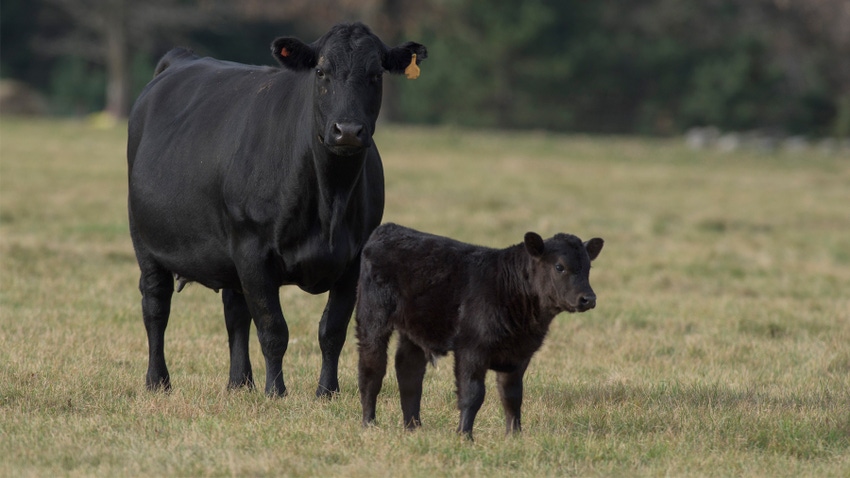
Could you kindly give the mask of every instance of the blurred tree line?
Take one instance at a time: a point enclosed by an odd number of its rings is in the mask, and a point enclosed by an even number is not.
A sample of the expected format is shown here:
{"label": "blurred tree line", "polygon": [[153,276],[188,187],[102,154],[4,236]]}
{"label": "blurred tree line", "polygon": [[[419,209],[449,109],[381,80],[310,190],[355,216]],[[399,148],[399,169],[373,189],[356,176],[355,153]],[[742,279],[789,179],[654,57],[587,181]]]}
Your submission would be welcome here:
{"label": "blurred tree line", "polygon": [[0,6],[0,75],[26,81],[48,95],[56,113],[77,114],[104,109],[116,116],[125,115],[133,99],[150,78],[158,57],[174,45],[190,46],[199,54],[254,64],[274,64],[267,45],[278,35],[295,35],[310,43],[338,21],[364,20],[389,46],[408,39],[426,43],[430,53],[419,80],[386,82],[384,117],[394,121],[606,133],[674,134],[694,125],[712,125],[728,130],[771,128],[794,134],[850,136],[850,0],[595,0],[288,0],[4,0]]}

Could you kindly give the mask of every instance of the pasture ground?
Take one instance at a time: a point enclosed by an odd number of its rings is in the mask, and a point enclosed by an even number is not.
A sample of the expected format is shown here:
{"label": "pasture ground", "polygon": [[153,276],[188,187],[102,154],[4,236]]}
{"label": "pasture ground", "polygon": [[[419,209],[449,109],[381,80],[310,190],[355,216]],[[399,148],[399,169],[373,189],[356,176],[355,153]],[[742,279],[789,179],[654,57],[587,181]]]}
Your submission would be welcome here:
{"label": "pasture ground", "polygon": [[[527,374],[522,435],[507,438],[492,374],[471,444],[454,435],[457,419],[451,356],[426,373],[422,430],[404,433],[392,365],[378,401],[378,427],[362,430],[356,379],[356,342],[351,332],[341,360],[342,393],[330,402],[314,398],[320,360],[316,327],[326,299],[287,286],[280,291],[292,338],[283,367],[289,396],[270,400],[259,391],[227,392],[227,341],[218,295],[195,284],[176,295],[165,345],[175,391],[156,395],[144,390],[147,348],[126,214],[126,128],[96,129],[85,122],[2,118],[0,134],[0,476],[631,476],[850,476],[850,158],[811,152],[765,154],[689,151],[682,141],[382,126],[376,137],[385,161],[387,192],[386,220],[496,248],[519,242],[528,229],[549,236],[560,231],[607,240],[590,276],[599,306],[586,314],[558,316]],[[265,367],[255,338],[251,355],[261,391]]]}

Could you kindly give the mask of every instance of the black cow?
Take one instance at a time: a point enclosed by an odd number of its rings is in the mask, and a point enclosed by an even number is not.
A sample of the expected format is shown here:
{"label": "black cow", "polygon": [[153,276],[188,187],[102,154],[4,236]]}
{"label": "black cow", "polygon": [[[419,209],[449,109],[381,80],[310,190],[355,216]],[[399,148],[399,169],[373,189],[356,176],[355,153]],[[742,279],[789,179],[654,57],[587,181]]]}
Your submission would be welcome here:
{"label": "black cow", "polygon": [[149,362],[145,385],[150,389],[171,388],[162,346],[176,277],[181,286],[190,280],[221,292],[230,350],[229,387],[254,386],[248,348],[250,324],[253,317],[266,365],[266,394],[285,395],[282,361],[288,342],[288,330],[279,301],[279,286],[293,284],[312,294],[331,292],[318,331],[323,360],[317,395],[324,396],[339,391],[337,365],[353,308],[362,246],[381,219],[385,201],[382,162],[372,139],[381,105],[383,72],[419,71],[416,65],[428,56],[425,47],[412,41],[390,49],[363,24],[337,25],[310,46],[293,37],[281,37],[272,42],[272,54],[284,68],[245,65],[196,56],[186,49],[170,50],[158,64],[155,76],[136,101],[130,116],[128,145],[130,230],[141,273],[142,310],[149,343]]}
{"label": "black cow", "polygon": [[573,235],[559,234],[545,241],[536,233],[527,232],[523,243],[500,250],[480,247],[386,223],[376,229],[364,248],[359,281],[356,317],[359,354],[359,383],[364,426],[374,422],[376,401],[386,371],[388,342],[394,329],[400,333],[395,363],[405,426],[410,429],[420,426],[420,404],[426,363],[453,350],[460,420],[458,431],[471,438],[474,419],[484,400],[484,379],[488,369],[497,371],[497,384],[505,414],[507,432],[520,431],[523,377],[532,355],[540,348],[553,318],[562,311],[583,312],[595,307],[596,297],[588,281],[591,261],[597,257],[603,246],[603,239],[595,238],[584,243]]}

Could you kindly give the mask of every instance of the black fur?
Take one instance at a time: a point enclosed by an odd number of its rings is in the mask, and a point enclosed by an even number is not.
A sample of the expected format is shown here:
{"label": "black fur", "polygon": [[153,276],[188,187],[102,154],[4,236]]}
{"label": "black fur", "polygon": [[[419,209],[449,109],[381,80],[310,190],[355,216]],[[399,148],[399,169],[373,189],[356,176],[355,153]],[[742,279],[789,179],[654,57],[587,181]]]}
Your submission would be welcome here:
{"label": "black fur", "polygon": [[595,307],[596,297],[589,283],[590,262],[597,257],[603,246],[603,239],[596,238],[584,243],[573,235],[559,234],[545,241],[537,233],[527,232],[523,243],[504,249],[490,249],[416,231],[393,224],[385,224],[375,230],[364,248],[359,281],[356,318],[359,355],[359,382],[364,426],[374,422],[376,401],[386,369],[388,340],[395,329],[399,332],[399,344],[395,359],[404,423],[407,428],[419,427],[422,383],[427,362],[453,351],[460,418],[458,432],[471,437],[474,419],[484,399],[484,378],[487,370],[495,370],[508,432],[519,431],[523,376],[533,354],[540,348],[553,318],[562,311],[582,312]]}
{"label": "black fur", "polygon": [[288,342],[288,330],[279,301],[279,286],[293,284],[312,294],[331,291],[318,329],[323,360],[317,395],[326,396],[339,390],[337,366],[355,301],[361,249],[374,228],[380,223],[384,205],[384,182],[380,156],[372,138],[381,105],[383,64],[388,48],[363,24],[339,25],[310,46],[290,37],[275,40],[273,53],[285,68],[252,66],[196,56],[186,49],[176,49],[163,56],[154,78],[138,98],[129,119],[128,160],[130,230],[141,273],[142,310],[150,348],[146,384],[149,389],[171,388],[163,350],[175,276],[181,289],[190,280],[221,291],[230,349],[229,387],[254,386],[248,351],[249,326],[253,318],[266,364],[266,394],[285,394],[282,361]]}

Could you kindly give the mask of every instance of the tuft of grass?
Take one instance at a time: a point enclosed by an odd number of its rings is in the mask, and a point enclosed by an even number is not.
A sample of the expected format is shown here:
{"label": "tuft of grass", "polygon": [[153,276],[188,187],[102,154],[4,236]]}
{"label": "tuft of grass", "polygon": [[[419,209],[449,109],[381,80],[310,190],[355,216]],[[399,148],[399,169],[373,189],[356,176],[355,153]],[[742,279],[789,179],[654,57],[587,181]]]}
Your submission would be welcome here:
{"label": "tuft of grass", "polygon": [[[0,449],[4,450],[0,476],[88,475],[485,476],[846,476],[850,474],[850,221],[850,163],[847,158],[815,155],[693,152],[676,140],[479,131],[383,125],[376,138],[386,165],[386,220],[496,248],[519,242],[526,231],[604,237],[607,243],[590,276],[600,301],[595,311],[556,318],[545,343],[532,362],[526,377],[522,435],[507,438],[492,374],[471,444],[458,437],[451,355],[429,368],[425,378],[421,430],[404,432],[392,364],[379,397],[377,426],[362,430],[356,376],[356,341],[351,333],[341,359],[341,394],[330,402],[313,397],[321,361],[316,329],[326,298],[283,287],[280,294],[292,339],[283,365],[289,396],[271,400],[258,391],[227,391],[227,343],[219,296],[195,284],[175,296],[165,346],[175,390],[167,395],[144,390],[147,344],[139,306],[138,272],[127,230],[125,129],[96,129],[75,121],[3,119],[0,123]],[[261,391],[265,364],[253,337],[250,353]]]}

